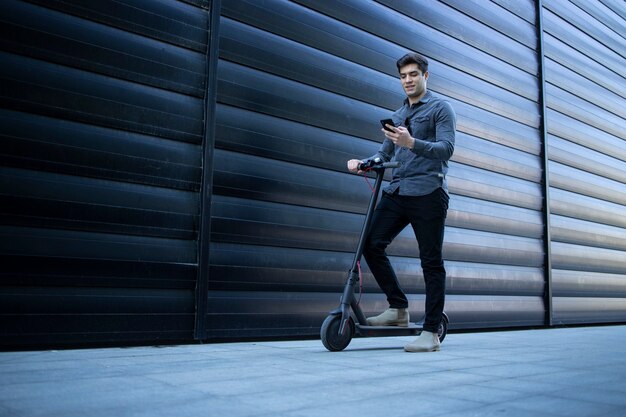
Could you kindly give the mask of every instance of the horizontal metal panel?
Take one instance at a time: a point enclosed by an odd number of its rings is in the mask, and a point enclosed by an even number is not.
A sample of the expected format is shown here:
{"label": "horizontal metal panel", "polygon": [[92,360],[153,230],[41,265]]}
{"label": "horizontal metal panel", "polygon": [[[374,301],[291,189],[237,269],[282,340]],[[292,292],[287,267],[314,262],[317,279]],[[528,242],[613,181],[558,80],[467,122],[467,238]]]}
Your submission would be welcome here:
{"label": "horizontal metal panel", "polygon": [[149,288],[195,289],[196,284],[196,265],[143,260],[139,262],[125,260],[103,259],[72,259],[41,256],[15,255],[0,255],[0,262],[2,269],[0,276],[0,283],[4,286],[31,286],[92,287]]}
{"label": "horizontal metal panel", "polygon": [[531,74],[536,74],[538,70],[537,58],[533,51],[535,47],[520,47],[521,45],[500,33],[477,21],[472,19],[465,14],[450,8],[439,2],[423,2],[396,0],[378,0],[383,3],[409,17],[425,24],[436,30],[446,34],[489,54],[498,58]]}
{"label": "horizontal metal panel", "polygon": [[[595,83],[575,72],[550,59],[546,59],[545,63],[546,81],[555,86],[554,90],[558,92],[557,88],[568,92],[577,97],[576,101],[572,100],[575,104],[589,106],[589,103],[598,108],[594,113],[601,115],[605,111],[611,113],[606,115],[612,119],[626,117],[626,109],[624,108],[625,98]],[[570,96],[568,93],[561,101],[567,101]],[[548,103],[554,108],[555,101]],[[605,124],[600,120],[603,125]]]}
{"label": "horizontal metal panel", "polygon": [[622,161],[626,161],[626,148],[625,141],[617,137],[553,110],[547,109],[548,131],[551,134],[573,142],[580,145],[602,153]]}
{"label": "horizontal metal panel", "polygon": [[585,271],[578,271],[553,269],[552,273],[553,295],[557,297],[617,297],[626,298],[626,275],[622,274],[615,274],[597,273]]}
{"label": "horizontal metal panel", "polygon": [[0,93],[0,105],[6,108],[97,125],[100,125],[196,143],[201,143],[203,131],[204,105],[201,99],[83,71],[44,62],[20,56],[0,52],[0,59],[4,63],[0,68],[0,79],[4,85]]}
{"label": "horizontal metal panel", "polygon": [[[470,21],[470,24],[481,27],[486,25],[500,33],[509,37],[529,48],[534,50],[537,45],[537,36],[534,24],[530,23],[512,13],[507,12],[505,7],[501,8],[495,7],[492,3],[481,0],[442,0],[442,2],[477,20],[474,24]],[[532,22],[534,23],[534,14],[532,14]],[[493,33],[488,31],[487,35]],[[523,2],[512,2],[515,3],[525,3]]]}
{"label": "horizontal metal panel", "polygon": [[[287,119],[347,134],[382,142],[378,120],[389,116],[390,110],[356,100],[253,69],[225,61],[219,61],[218,102],[232,106]],[[503,117],[468,104],[448,98],[457,115],[457,130],[495,142],[538,155],[540,150],[538,129]],[[399,97],[398,106],[402,102]]]}
{"label": "horizontal metal panel", "polygon": [[[328,312],[338,305],[340,294],[317,293],[269,292],[224,292],[216,291],[209,294],[208,334],[212,338],[220,338],[295,335],[319,335],[319,329]],[[543,324],[544,311],[542,299],[538,297],[472,296],[449,296],[446,300],[446,310],[450,318],[450,329],[527,326]],[[388,307],[386,300],[381,295],[367,295],[362,298],[361,305],[366,316],[376,314]],[[409,295],[411,319],[418,320],[423,314],[423,296]]]}
{"label": "horizontal metal panel", "polygon": [[[44,315],[60,315],[121,314],[146,314],[152,312],[156,314],[173,313],[189,314],[194,312],[193,297],[193,291],[185,290],[97,288],[37,287],[26,288],[22,287],[4,287],[0,292],[0,315],[13,314]],[[112,304],[111,299],[117,301]]]}
{"label": "horizontal metal panel", "polygon": [[[346,160],[353,158],[361,158],[374,154],[381,144],[362,140],[354,137],[323,129],[224,105],[218,105],[216,112],[216,146],[223,149],[248,153],[264,157],[346,172]],[[540,182],[541,170],[538,157],[511,148],[462,133],[457,132],[454,155],[452,161],[536,182]]]}
{"label": "horizontal metal panel", "polygon": [[[623,128],[624,118],[604,110],[592,104],[588,101],[577,97],[573,94],[562,89],[546,84],[546,104],[550,108],[582,122],[619,138],[626,139],[626,133]],[[595,93],[601,95],[603,91],[599,91]]]}
{"label": "horizontal metal panel", "polygon": [[550,161],[548,167],[550,174],[550,186],[563,189],[580,194],[605,200],[622,205],[626,205],[626,184],[621,182],[611,180],[554,162]]}
{"label": "horizontal metal panel", "polygon": [[558,242],[551,242],[552,264],[554,269],[560,269],[586,271],[616,274],[626,274],[626,258],[623,251],[585,246]]}
{"label": "horizontal metal panel", "polygon": [[607,48],[602,44],[582,32],[566,20],[565,16],[561,16],[561,10],[558,15],[549,10],[544,5],[543,14],[544,30],[590,58],[619,74],[623,66],[623,57]]}
{"label": "horizontal metal panel", "polygon": [[38,226],[43,227],[132,234],[193,239],[197,231],[198,194],[182,191],[79,177],[8,168],[0,169],[0,199],[6,208],[2,214],[5,223],[33,227]]}
{"label": "horizontal metal panel", "polygon": [[194,264],[197,262],[196,256],[197,248],[196,242],[190,240],[172,239],[99,233],[83,232],[36,228],[0,226],[0,254],[11,256],[39,256],[65,258],[69,263],[73,259],[100,259],[157,262],[164,262]]}
{"label": "horizontal metal panel", "polygon": [[[579,8],[597,20],[599,24],[593,26],[605,26],[598,28],[594,28],[594,30],[602,30],[606,27],[618,34],[623,31],[623,19],[617,13],[606,6],[601,1],[595,2],[591,2],[583,0],[569,0]],[[580,29],[584,30],[586,29],[580,26]],[[603,42],[601,37],[598,41]],[[624,16],[623,12],[622,16]]]}
{"label": "horizontal metal panel", "polygon": [[567,243],[626,251],[626,231],[624,228],[606,225],[565,217],[552,215],[550,222],[552,240]]}
{"label": "horizontal metal panel", "polygon": [[[319,239],[319,243],[323,249],[324,241],[342,242],[341,245],[352,245],[360,230],[370,194],[368,186],[364,182],[360,186],[362,193],[362,205],[356,214],[339,211],[331,211],[323,209],[220,196],[216,195],[213,200],[212,216],[215,222],[236,221],[258,223],[259,228],[265,227],[270,228],[281,226],[286,227],[293,227],[296,234],[307,235],[302,241],[308,240],[312,243]],[[454,195],[451,197],[446,226],[464,228],[524,237],[540,238],[542,234],[542,220],[539,212]],[[264,239],[288,238],[286,231],[273,233],[259,229],[254,235]],[[213,233],[221,235],[237,234],[237,229],[225,225],[213,229]],[[330,234],[334,231],[342,231],[338,236],[327,236],[315,237],[316,232],[311,231],[310,237],[304,231],[312,229]],[[256,226],[250,225],[248,230],[253,233]],[[345,239],[350,233],[355,235]],[[297,233],[298,228],[301,232]]]}
{"label": "horizontal metal panel", "polygon": [[[214,185],[216,193],[224,195],[338,210],[360,211],[365,206],[367,197],[363,192],[362,179],[355,175],[334,173],[319,169],[281,162],[218,150],[216,154],[214,176]],[[449,179],[451,193],[537,210],[541,207],[540,185],[458,164],[451,165]]]}
{"label": "horizontal metal panel", "polygon": [[346,160],[356,157],[363,157],[373,155],[380,148],[380,143],[359,138],[334,131],[300,123],[264,114],[225,105],[218,103],[216,107],[216,119],[215,140],[217,148],[255,155],[262,157],[343,172],[347,172]]}
{"label": "horizontal metal panel", "polygon": [[626,228],[626,216],[624,216],[624,207],[621,205],[598,199],[554,188],[550,188],[550,197],[551,203],[550,208],[552,214],[562,215],[588,221]]}
{"label": "horizontal metal panel", "polygon": [[42,288],[16,288],[6,287],[0,289],[0,325],[3,330],[0,340],[0,346],[12,346],[35,345],[53,346],[63,343],[108,343],[115,342],[123,344],[133,341],[150,342],[157,340],[190,340],[193,334],[194,312],[194,302],[193,290],[168,290],[150,291],[146,290],[48,287]]}
{"label": "horizontal metal panel", "polygon": [[[405,97],[398,80],[395,65],[388,67],[387,75],[323,52],[223,17],[220,29],[220,54],[221,58],[330,91],[386,108],[395,108]],[[536,103],[447,66],[437,66],[429,80],[429,88],[434,91],[531,126],[538,126]]]}
{"label": "horizontal metal panel", "polygon": [[541,145],[539,133],[537,128],[522,124],[456,100],[452,105],[457,114],[457,132],[462,132],[523,151],[536,155],[540,154]]}
{"label": "horizontal metal panel", "polygon": [[[212,213],[213,218],[212,233],[214,241],[223,241],[306,248],[315,248],[324,250],[351,251],[356,247],[356,241],[362,228],[363,216],[355,214],[249,200],[215,196]],[[536,217],[520,211],[512,213],[505,211],[505,207],[481,202],[474,204],[466,198],[456,203],[453,195],[447,226],[451,233],[458,234],[469,233],[458,226],[474,227],[490,233],[480,234],[474,237],[467,245],[486,245],[494,233],[518,234],[522,237],[532,237],[537,238],[541,236],[541,224]],[[392,244],[390,250],[396,246],[406,248],[401,250],[417,254],[412,229],[408,227],[399,237],[399,245]],[[505,248],[505,242],[514,237],[504,234],[500,250]]]}
{"label": "horizontal metal panel", "polygon": [[537,156],[515,149],[466,134],[457,131],[455,141],[455,149],[451,160],[463,164],[538,183],[541,181],[541,163]]}
{"label": "horizontal metal panel", "polygon": [[379,119],[390,116],[389,110],[305,85],[221,60],[218,65],[218,102],[280,117],[320,127],[339,131],[343,133],[381,141]]}
{"label": "horizontal metal panel", "polygon": [[[48,8],[75,15],[107,25],[154,38],[202,52],[206,51],[207,43],[208,13],[193,6],[180,1],[160,0],[103,0],[86,4],[61,0],[28,0],[29,2],[39,4]],[[198,6],[208,7],[208,0],[188,0],[187,3],[194,3]]]}
{"label": "horizontal metal panel", "polygon": [[149,136],[56,119],[0,109],[1,138],[4,145],[0,150],[0,160],[4,165],[33,170],[48,171],[76,176],[91,177],[188,190],[198,190],[200,185],[201,147],[196,145]]}
{"label": "horizontal metal panel", "polygon": [[[478,49],[468,48],[467,43],[446,35],[412,19],[389,13],[389,9],[381,4],[358,2],[355,7],[343,3],[307,2],[311,8],[332,8],[332,13],[327,16],[287,1],[275,1],[261,5],[256,2],[248,1],[225,2],[222,6],[223,15],[346,59],[366,67],[386,72],[395,67],[395,61],[409,49],[419,51],[436,64],[443,63],[532,100],[537,100],[537,80],[534,73],[529,74]],[[347,25],[329,16],[339,17],[339,13]],[[305,27],[300,22],[307,22]]]}
{"label": "horizontal metal panel", "polygon": [[536,12],[536,8],[533,0],[529,0],[519,1],[512,2],[508,0],[490,0],[494,3],[511,12],[533,25],[535,24]]}
{"label": "horizontal metal panel", "polygon": [[615,322],[622,322],[626,321],[626,298],[605,298],[571,297],[554,297],[552,302],[553,308],[553,323],[558,324],[604,323]]}
{"label": "horizontal metal panel", "polygon": [[[353,253],[322,250],[299,249],[292,247],[274,247],[214,242],[210,250],[211,273],[210,290],[285,291],[341,292],[353,258]],[[543,275],[540,268],[445,260],[447,275],[446,294],[517,295],[540,296],[543,292]],[[423,275],[419,260],[412,258],[391,256],[391,260],[402,288],[409,293],[424,293]],[[362,265],[363,281],[363,293],[381,293],[379,288],[364,261]]]}
{"label": "horizontal metal panel", "polygon": [[[623,25],[619,30],[623,33],[617,33],[605,26],[603,22],[595,20],[590,14],[580,8],[580,2],[574,6],[571,1],[559,0],[549,0],[543,3],[544,7],[552,12],[597,42],[603,47],[619,55],[623,58],[626,58],[626,49],[624,46]],[[592,41],[588,41],[591,46],[595,46],[594,51],[596,53],[598,48]],[[590,4],[596,2],[586,2]]]}
{"label": "horizontal metal panel", "polygon": [[201,97],[204,95],[205,85],[206,63],[205,54],[196,52],[97,23],[29,4],[12,0],[0,2],[0,22],[2,22],[2,37],[0,41],[0,49],[42,60],[90,71]]}
{"label": "horizontal metal panel", "polygon": [[550,160],[609,179],[626,184],[626,162],[598,152],[552,135],[548,135],[548,152]]}
{"label": "horizontal metal panel", "polygon": [[605,67],[602,62],[598,62],[590,58],[566,43],[561,39],[544,32],[544,48],[546,57],[573,71],[573,72],[621,97],[626,98],[626,92],[623,88],[623,77],[609,68]]}
{"label": "horizontal metal panel", "polygon": [[539,184],[517,179],[501,174],[481,170],[477,168],[451,163],[449,173],[447,176],[449,183],[449,188],[452,193],[518,207],[536,210],[540,210],[542,201],[541,192]]}
{"label": "horizontal metal panel", "polygon": [[[226,219],[214,219],[212,241],[246,244],[267,245],[324,250],[349,251],[354,249],[360,228],[359,218],[351,217],[352,228],[343,229],[333,223],[334,229],[323,229],[324,225],[313,227],[286,225],[279,223],[267,223]],[[542,244],[534,239],[448,227],[444,241],[444,257],[451,260],[537,267],[541,265],[543,254]],[[387,251],[391,255],[417,258],[419,254],[413,230],[409,227],[398,235]],[[334,216],[339,219],[332,221],[343,220],[341,216]]]}

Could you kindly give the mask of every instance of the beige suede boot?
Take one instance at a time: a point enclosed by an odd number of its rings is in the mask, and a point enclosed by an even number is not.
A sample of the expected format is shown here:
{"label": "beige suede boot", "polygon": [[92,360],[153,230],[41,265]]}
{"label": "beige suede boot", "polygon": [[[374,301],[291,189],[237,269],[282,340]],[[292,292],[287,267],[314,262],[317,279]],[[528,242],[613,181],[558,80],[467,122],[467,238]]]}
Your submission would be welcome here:
{"label": "beige suede boot", "polygon": [[409,314],[408,309],[401,309],[389,308],[379,315],[374,317],[367,318],[368,325],[373,326],[391,326],[408,327],[409,323]]}
{"label": "beige suede boot", "polygon": [[425,331],[423,331],[414,341],[403,347],[406,352],[423,352],[440,351],[440,343],[439,339],[438,334]]}

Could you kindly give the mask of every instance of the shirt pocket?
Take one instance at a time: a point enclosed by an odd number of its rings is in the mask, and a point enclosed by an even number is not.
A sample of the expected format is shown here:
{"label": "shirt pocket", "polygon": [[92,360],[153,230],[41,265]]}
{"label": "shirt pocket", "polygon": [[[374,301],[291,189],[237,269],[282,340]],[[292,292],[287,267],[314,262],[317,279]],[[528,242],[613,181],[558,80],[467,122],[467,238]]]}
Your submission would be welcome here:
{"label": "shirt pocket", "polygon": [[434,141],[434,126],[432,126],[431,120],[430,116],[418,116],[410,119],[410,130],[411,136],[417,139],[425,140],[430,141]]}

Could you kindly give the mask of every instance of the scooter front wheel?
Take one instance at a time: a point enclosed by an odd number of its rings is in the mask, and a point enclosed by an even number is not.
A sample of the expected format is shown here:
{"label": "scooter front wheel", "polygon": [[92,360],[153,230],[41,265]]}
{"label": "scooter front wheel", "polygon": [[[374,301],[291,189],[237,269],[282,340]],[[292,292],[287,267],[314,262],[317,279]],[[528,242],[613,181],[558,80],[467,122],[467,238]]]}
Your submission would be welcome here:
{"label": "scooter front wheel", "polygon": [[323,345],[330,351],[340,351],[346,348],[349,344],[355,332],[355,326],[352,318],[349,318],[346,326],[345,326],[343,334],[338,333],[340,328],[342,316],[340,315],[329,315],[324,321],[321,327],[320,334]]}

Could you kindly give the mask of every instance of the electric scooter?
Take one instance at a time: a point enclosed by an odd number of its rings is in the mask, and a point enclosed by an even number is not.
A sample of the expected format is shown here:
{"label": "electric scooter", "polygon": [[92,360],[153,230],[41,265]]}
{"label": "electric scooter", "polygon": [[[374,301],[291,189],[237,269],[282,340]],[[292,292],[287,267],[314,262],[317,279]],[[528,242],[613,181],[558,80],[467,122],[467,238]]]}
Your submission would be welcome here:
{"label": "electric scooter", "polygon": [[[367,235],[383,180],[385,169],[401,166],[399,162],[383,162],[379,157],[360,164],[359,171],[374,171],[376,179],[355,254],[354,259],[345,284],[339,307],[331,311],[322,324],[320,332],[322,344],[330,351],[341,351],[348,346],[354,335],[365,337],[396,336],[420,335],[423,330],[424,318],[415,323],[409,323],[409,327],[389,326],[369,326],[355,295],[355,291],[361,278],[359,272],[360,267],[359,263],[363,252]],[[444,311],[438,331],[439,341],[443,341],[447,333],[449,320],[447,315]]]}

